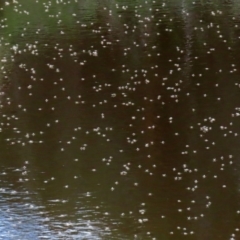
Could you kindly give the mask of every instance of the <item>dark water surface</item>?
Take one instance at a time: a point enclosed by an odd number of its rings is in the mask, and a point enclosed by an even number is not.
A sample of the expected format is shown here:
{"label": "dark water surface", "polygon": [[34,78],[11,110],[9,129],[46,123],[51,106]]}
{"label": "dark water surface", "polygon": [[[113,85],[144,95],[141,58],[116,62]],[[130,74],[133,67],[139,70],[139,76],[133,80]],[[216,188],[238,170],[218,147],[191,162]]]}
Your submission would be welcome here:
{"label": "dark water surface", "polygon": [[240,72],[240,3],[236,1],[164,1],[76,0],[26,1],[2,1],[0,8],[0,81],[1,85],[0,108],[0,239],[7,240],[15,239],[26,240],[44,239],[111,240],[152,239],[235,240],[240,239]]}

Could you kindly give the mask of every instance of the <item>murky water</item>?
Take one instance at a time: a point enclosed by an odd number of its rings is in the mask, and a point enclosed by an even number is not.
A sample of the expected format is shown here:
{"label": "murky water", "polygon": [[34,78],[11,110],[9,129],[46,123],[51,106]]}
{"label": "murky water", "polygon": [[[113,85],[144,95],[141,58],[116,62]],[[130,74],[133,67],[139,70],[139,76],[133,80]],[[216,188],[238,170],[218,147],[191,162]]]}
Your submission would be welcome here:
{"label": "murky water", "polygon": [[0,239],[18,239],[22,240],[43,239],[107,239],[155,239],[234,240],[240,238],[240,182],[240,146],[240,75],[239,71],[240,57],[240,5],[238,1],[117,1],[71,1],[3,1],[0,7],[0,80],[1,84],[0,149]]}

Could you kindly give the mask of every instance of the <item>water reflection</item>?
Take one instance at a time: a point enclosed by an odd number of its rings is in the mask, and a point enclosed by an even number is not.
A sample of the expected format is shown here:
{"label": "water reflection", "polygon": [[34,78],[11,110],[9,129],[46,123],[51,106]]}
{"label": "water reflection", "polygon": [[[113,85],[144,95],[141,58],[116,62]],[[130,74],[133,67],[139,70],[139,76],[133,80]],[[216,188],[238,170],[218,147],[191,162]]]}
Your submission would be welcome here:
{"label": "water reflection", "polygon": [[219,1],[210,3],[179,1],[138,1],[106,1],[96,2],[82,1],[78,2],[52,1],[13,3],[3,5],[1,19],[3,31],[0,44],[1,60],[1,119],[0,152],[1,170],[0,175],[1,213],[0,236],[5,239],[107,239],[238,239],[239,197],[238,174],[239,170],[238,157],[239,106],[238,39],[238,3],[232,2],[223,3]]}
{"label": "water reflection", "polygon": [[[79,195],[78,198],[72,199],[68,197],[65,199],[55,199],[47,200],[47,197],[43,198],[42,192],[46,192],[47,188],[43,186],[31,186],[37,179],[29,179],[22,177],[28,170],[25,168],[21,169],[5,169],[5,172],[2,174],[3,178],[1,192],[1,237],[9,239],[17,238],[22,239],[64,239],[68,238],[75,239],[101,239],[102,234],[106,235],[107,230],[103,228],[105,224],[98,216],[98,211],[92,204],[92,198],[90,193]],[[9,184],[8,178],[15,176],[17,180],[20,174],[20,178],[13,184]],[[73,210],[73,202],[77,204],[78,206],[77,210]],[[58,193],[54,196],[62,197]],[[52,195],[48,197],[54,197]]]}

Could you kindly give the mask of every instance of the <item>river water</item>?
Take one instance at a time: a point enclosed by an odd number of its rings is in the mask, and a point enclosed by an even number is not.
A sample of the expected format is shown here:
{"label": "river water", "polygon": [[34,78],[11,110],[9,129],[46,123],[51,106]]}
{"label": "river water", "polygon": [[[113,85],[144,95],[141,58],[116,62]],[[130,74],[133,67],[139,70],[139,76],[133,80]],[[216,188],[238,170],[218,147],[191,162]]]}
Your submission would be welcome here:
{"label": "river water", "polygon": [[240,75],[239,71],[240,57],[240,3],[236,1],[183,1],[143,0],[123,1],[117,0],[27,1],[2,1],[0,8],[0,179],[0,239],[7,240],[59,239],[96,240],[155,239],[234,240],[240,238],[240,159]]}

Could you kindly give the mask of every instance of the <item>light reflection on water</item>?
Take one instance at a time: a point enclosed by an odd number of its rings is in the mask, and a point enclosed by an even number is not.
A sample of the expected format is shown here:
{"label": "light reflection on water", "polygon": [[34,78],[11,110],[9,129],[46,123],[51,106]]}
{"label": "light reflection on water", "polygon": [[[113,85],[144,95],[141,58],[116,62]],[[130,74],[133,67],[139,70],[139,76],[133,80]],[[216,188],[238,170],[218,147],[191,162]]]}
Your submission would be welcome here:
{"label": "light reflection on water", "polygon": [[1,167],[0,178],[0,239],[7,239],[196,239],[238,239],[239,207],[239,120],[239,33],[238,2],[224,3],[218,1],[211,3],[176,1],[138,1],[103,1],[55,2],[51,1],[31,2],[27,1],[12,8],[6,3],[1,11],[2,31],[0,46],[1,109],[0,158]]}
{"label": "light reflection on water", "polygon": [[[84,194],[85,196],[80,196],[76,201],[80,208],[75,213],[73,218],[67,211],[63,214],[64,210],[68,204],[69,199],[53,199],[49,200],[43,204],[41,197],[38,192],[33,192],[19,184],[18,188],[15,184],[15,189],[9,187],[9,185],[14,185],[7,182],[1,183],[4,187],[0,189],[1,196],[0,205],[1,205],[0,234],[1,239],[102,239],[103,235],[107,234],[108,230],[103,228],[105,224],[97,217],[98,213],[98,209],[88,208],[91,204],[91,193]],[[17,171],[12,169],[7,172],[9,173],[4,172],[5,179],[10,175],[14,175]],[[37,191],[43,191],[46,189],[42,188]],[[26,182],[20,179],[20,182]],[[87,196],[89,200],[85,200]]]}

